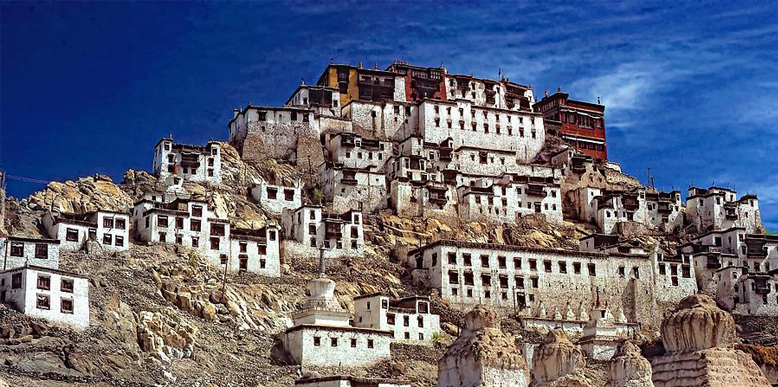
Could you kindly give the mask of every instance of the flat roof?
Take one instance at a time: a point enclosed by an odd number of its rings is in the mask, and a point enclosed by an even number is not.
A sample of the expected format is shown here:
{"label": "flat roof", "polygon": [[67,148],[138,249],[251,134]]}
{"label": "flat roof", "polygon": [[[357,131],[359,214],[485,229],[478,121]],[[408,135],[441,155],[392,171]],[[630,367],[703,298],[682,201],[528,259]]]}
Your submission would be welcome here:
{"label": "flat roof", "polygon": [[489,243],[470,242],[442,239],[416,249],[410,250],[407,254],[414,254],[422,251],[440,246],[459,247],[468,248],[497,250],[508,251],[532,253],[546,253],[575,256],[573,255],[595,258],[602,258],[606,259],[610,257],[619,257],[641,259],[648,259],[648,255],[640,254],[610,253],[603,253],[579,251],[557,249],[528,247],[513,245],[508,245]]}
{"label": "flat roof", "polygon": [[329,381],[349,381],[361,384],[384,384],[407,385],[411,384],[405,381],[399,380],[379,378],[363,378],[346,375],[331,375],[333,376],[328,376],[309,378],[304,377],[296,380],[295,385],[324,382]]}
{"label": "flat roof", "polygon": [[373,334],[393,337],[393,333],[391,331],[378,329],[349,326],[334,326],[326,325],[306,324],[302,324],[287,329],[286,333],[294,332],[294,331],[306,329],[321,330],[337,331],[342,332],[355,332],[369,334]]}
{"label": "flat roof", "polygon": [[58,269],[49,268],[33,265],[26,265],[23,266],[3,271],[0,271],[0,274],[25,270],[29,269],[32,270],[48,272],[54,274],[65,275],[71,277],[75,277],[85,279],[87,279],[87,277],[74,273]]}

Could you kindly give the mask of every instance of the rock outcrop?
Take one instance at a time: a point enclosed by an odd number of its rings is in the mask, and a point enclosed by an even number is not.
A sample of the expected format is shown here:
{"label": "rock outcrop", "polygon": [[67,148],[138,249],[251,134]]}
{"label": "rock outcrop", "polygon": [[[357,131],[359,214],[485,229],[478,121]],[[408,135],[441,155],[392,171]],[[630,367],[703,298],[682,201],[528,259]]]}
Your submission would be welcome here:
{"label": "rock outcrop", "polygon": [[714,301],[708,296],[699,294],[683,299],[672,315],[662,322],[662,335],[666,352],[663,356],[652,359],[653,374],[652,379],[656,387],[680,387],[709,386],[744,387],[748,386],[761,387],[769,387],[770,383],[753,360],[750,355],[733,348],[736,338],[735,326],[731,315],[717,307]]}
{"label": "rock outcrop", "polygon": [[615,355],[610,361],[608,365],[608,387],[653,387],[652,376],[652,370],[650,362],[641,355],[639,348],[629,341],[624,341],[618,348]]}
{"label": "rock outcrop", "polygon": [[557,328],[549,332],[541,345],[535,350],[533,358],[533,386],[541,387],[548,386],[590,386],[589,382],[583,374],[583,370],[586,366],[583,351],[580,346],[573,344],[567,337],[562,329]]}
{"label": "rock outcrop", "polygon": [[450,346],[443,357],[438,363],[438,386],[444,387],[465,386],[513,386],[521,387],[529,385],[530,374],[527,364],[515,344],[515,340],[501,332],[498,314],[494,310],[479,305],[465,315],[465,326],[457,340]]}
{"label": "rock outcrop", "polygon": [[138,342],[142,351],[151,353],[155,359],[163,363],[168,364],[174,359],[191,358],[194,348],[194,340],[197,333],[197,329],[178,318],[174,314],[145,311],[139,313],[139,321],[137,326]]}

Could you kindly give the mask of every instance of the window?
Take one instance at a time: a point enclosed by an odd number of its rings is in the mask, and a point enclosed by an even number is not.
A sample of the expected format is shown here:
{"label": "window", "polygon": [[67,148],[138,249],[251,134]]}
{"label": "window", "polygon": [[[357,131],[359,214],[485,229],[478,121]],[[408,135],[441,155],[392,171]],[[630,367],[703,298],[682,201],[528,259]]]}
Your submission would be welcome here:
{"label": "window", "polygon": [[590,276],[596,276],[596,267],[594,263],[590,263],[587,265],[587,269]]}
{"label": "window", "polygon": [[517,257],[515,257],[514,260],[514,269],[521,269],[521,258]]}
{"label": "window", "polygon": [[350,338],[350,345],[353,349],[354,348],[357,346],[357,340],[352,338],[351,340]]}
{"label": "window", "polygon": [[216,223],[212,223],[210,227],[210,232],[211,236],[224,236],[225,234],[225,225],[223,224]]}
{"label": "window", "polygon": [[74,289],[74,280],[65,278],[61,278],[61,291],[67,293],[73,293]]}
{"label": "window", "polygon": [[111,245],[113,242],[113,236],[110,234],[104,234],[103,237],[103,244],[106,245]]}
{"label": "window", "polygon": [[118,236],[118,234],[115,238],[115,242],[114,245],[118,247],[124,247],[124,237],[122,236]]}
{"label": "window", "polygon": [[508,277],[504,276],[502,276],[499,278],[500,288],[506,289],[507,287],[508,289]]}
{"label": "window", "polygon": [[320,346],[321,342],[321,341],[320,337],[314,337],[313,340],[314,346]]}
{"label": "window", "polygon": [[499,268],[507,268],[507,266],[506,257],[502,256],[498,256],[498,264]]}
{"label": "window", "polygon": [[532,288],[537,288],[539,287],[538,278],[539,277],[531,277],[531,282]]}
{"label": "window", "polygon": [[158,240],[161,242],[166,243],[166,233],[164,232],[159,232],[158,235]]}
{"label": "window", "polygon": [[104,217],[103,220],[103,227],[106,228],[113,228],[114,223],[114,219],[109,217]]}
{"label": "window", "polygon": [[559,263],[558,261],[559,271],[560,273],[565,274],[567,273],[567,269],[566,262],[560,261]]}
{"label": "window", "polygon": [[43,290],[50,290],[50,283],[51,281],[49,276],[43,276],[39,275],[37,279],[37,288]]}
{"label": "window", "polygon": [[44,259],[48,258],[48,245],[44,243],[40,243],[35,245],[35,258],[40,259]]}
{"label": "window", "polygon": [[487,274],[482,274],[481,276],[482,282],[482,286],[491,286],[491,276]]}
{"label": "window", "polygon": [[481,263],[481,267],[489,267],[489,258],[487,255],[483,255],[480,257]]}
{"label": "window", "polygon": [[367,348],[373,348],[374,346],[374,340],[372,339],[368,339],[367,342]]}
{"label": "window", "polygon": [[633,274],[634,278],[639,279],[640,277],[639,268],[637,267],[633,267]]}
{"label": "window", "polygon": [[77,229],[69,228],[67,228],[66,233],[66,241],[77,242],[79,233]]}
{"label": "window", "polygon": [[624,266],[620,266],[618,269],[618,273],[620,278],[624,278],[625,276],[625,268]]}
{"label": "window", "polygon": [[573,265],[574,270],[574,274],[581,274],[581,263],[577,262],[574,262]]}
{"label": "window", "polygon": [[546,260],[542,263],[544,263],[544,271],[548,273],[552,272],[552,263],[550,260]]}
{"label": "window", "polygon": [[157,217],[157,223],[158,227],[165,228],[169,227],[168,226],[168,220],[167,216],[163,216],[161,215]]}
{"label": "window", "polygon": [[465,272],[464,275],[464,281],[465,285],[470,285],[470,286],[474,285],[474,276],[472,272]]}
{"label": "window", "polygon": [[329,340],[331,340],[331,347],[337,347],[337,342],[338,344],[337,338],[333,337]]}
{"label": "window", "polygon": [[524,287],[524,278],[522,277],[515,277],[515,286],[520,289],[523,289]]}
{"label": "window", "polygon": [[533,271],[537,270],[537,263],[535,259],[530,259],[529,262],[530,270]]}
{"label": "window", "polygon": [[195,248],[199,247],[199,238],[193,237],[192,238],[192,247]]}
{"label": "window", "polygon": [[270,230],[268,233],[268,237],[270,241],[275,241],[276,239],[276,231],[274,230]]}
{"label": "window", "polygon": [[16,289],[21,288],[22,284],[22,274],[20,273],[16,273],[12,275],[11,287],[12,289]]}
{"label": "window", "polygon": [[211,238],[210,241],[210,248],[213,250],[219,250],[220,246],[220,240],[217,236],[217,238]]}
{"label": "window", "polygon": [[36,298],[36,307],[39,309],[49,310],[50,308],[50,300],[48,295],[38,294]]}
{"label": "window", "polygon": [[467,266],[472,266],[471,257],[471,255],[469,254],[463,254],[464,265]]}
{"label": "window", "polygon": [[228,262],[228,256],[225,254],[221,254],[220,257],[220,263],[223,264],[227,264]]}
{"label": "window", "polygon": [[71,299],[67,299],[63,298],[62,300],[61,298],[61,312],[65,314],[73,314],[73,300]]}
{"label": "window", "polygon": [[666,273],[666,269],[665,264],[661,263],[659,265],[659,274],[661,275],[665,275]]}
{"label": "window", "polygon": [[447,254],[448,264],[450,264],[455,265],[457,261],[456,258],[456,253],[449,253]]}
{"label": "window", "polygon": [[201,206],[192,206],[192,216],[197,217],[202,217],[203,211],[203,207]]}

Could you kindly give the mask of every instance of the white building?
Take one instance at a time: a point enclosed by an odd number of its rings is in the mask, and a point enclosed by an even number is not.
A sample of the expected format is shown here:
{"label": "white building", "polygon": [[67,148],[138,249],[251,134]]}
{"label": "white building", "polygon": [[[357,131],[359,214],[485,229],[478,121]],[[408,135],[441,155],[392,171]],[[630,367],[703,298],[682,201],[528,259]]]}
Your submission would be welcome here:
{"label": "white building", "polygon": [[176,199],[170,202],[156,202],[144,199],[136,203],[132,215],[133,228],[136,240],[152,243],[176,244],[196,250],[214,264],[220,265],[228,261],[230,250],[230,226],[227,219],[213,218],[206,201],[191,199]]}
{"label": "white building", "polygon": [[308,378],[302,378],[295,381],[295,386],[308,387],[410,387],[409,383],[401,381],[389,379],[365,378],[359,378],[351,376],[339,375],[331,376]]}
{"label": "white building", "polygon": [[[417,282],[438,290],[442,298],[463,306],[482,304],[528,313],[528,307],[536,307],[540,301],[550,309],[565,310],[567,303],[593,305],[597,289],[604,292],[602,296],[609,305],[621,305],[630,321],[654,317],[652,304],[677,302],[685,296],[696,293],[697,287],[691,263],[678,261],[660,254],[633,254],[580,252],[502,245],[440,240],[408,252],[408,263]],[[683,269],[673,275],[666,270],[671,264]],[[622,303],[624,293],[634,294],[626,305]]]}
{"label": "white building", "polygon": [[289,98],[284,106],[295,107],[299,107],[313,109],[317,115],[328,117],[341,117],[341,108],[339,104],[340,100],[340,93],[338,89],[324,86],[309,85],[301,84]]}
{"label": "white building", "polygon": [[274,225],[269,225],[258,230],[230,228],[230,252],[227,263],[222,261],[214,262],[211,258],[211,264],[215,266],[228,265],[228,270],[240,272],[251,272],[270,277],[280,277],[280,267],[279,228]]}
{"label": "white building", "polygon": [[21,267],[29,265],[54,269],[58,269],[60,256],[59,252],[60,246],[59,240],[53,239],[43,239],[13,236],[4,236],[0,235],[0,256],[2,260],[2,270],[7,270]]}
{"label": "white building", "polygon": [[305,257],[318,256],[320,253],[319,249],[323,247],[325,257],[336,257],[362,254],[364,250],[364,233],[361,213],[356,211],[348,211],[339,215],[324,213],[322,206],[305,205],[293,211],[286,210],[282,216],[285,239],[283,243],[284,257],[293,255]]}
{"label": "white building", "polygon": [[542,177],[511,175],[505,175],[492,183],[486,180],[471,181],[471,185],[461,186],[457,188],[460,218],[464,220],[477,221],[514,222],[519,217],[536,213],[543,214],[549,223],[559,224],[563,222],[561,195],[561,186],[551,177]]}
{"label": "white building", "polygon": [[342,165],[327,162],[319,165],[319,186],[323,188],[324,200],[330,204],[333,211],[340,212],[355,210],[373,212],[387,207],[386,196],[387,198],[386,179],[385,173],[376,171],[371,167],[359,169],[346,167]]}
{"label": "white building", "polygon": [[271,212],[280,214],[286,209],[294,209],[299,208],[302,204],[302,186],[301,182],[297,182],[294,186],[288,187],[289,186],[272,185],[265,181],[261,181],[258,183],[254,184],[250,191],[253,198],[266,210]]}
{"label": "white building", "polygon": [[431,313],[429,297],[410,297],[397,300],[393,300],[382,294],[371,294],[354,297],[355,326],[391,331],[395,341],[411,344],[431,344],[434,336],[440,332],[439,316]]}
{"label": "white building", "polygon": [[656,193],[648,192],[644,189],[637,189],[627,192],[606,190],[594,187],[581,187],[571,191],[570,195],[573,202],[573,208],[580,220],[596,224],[602,233],[609,234],[613,232],[620,223],[633,222],[641,224],[650,229],[659,228],[664,231],[669,231],[682,224],[683,219],[681,215],[683,206],[679,191],[674,191],[669,193],[661,192]]}
{"label": "white building", "polygon": [[7,304],[20,312],[32,317],[41,318],[56,323],[82,329],[89,326],[89,318],[88,281],[85,277],[51,268],[28,265],[0,272],[0,302]]}
{"label": "white building", "polygon": [[392,335],[391,331],[351,326],[349,323],[351,316],[334,297],[335,283],[323,275],[323,262],[322,267],[320,277],[309,282],[309,296],[302,308],[293,314],[293,326],[287,329],[282,340],[287,351],[295,362],[303,366],[360,367],[371,365],[379,361],[390,358],[390,346]]}
{"label": "white building", "polygon": [[85,247],[86,241],[93,241],[102,249],[109,251],[122,251],[129,248],[129,231],[130,219],[127,213],[100,210],[83,214],[73,214],[47,211],[41,221],[50,238],[59,240],[61,249],[72,250],[79,250]]}
{"label": "white building", "polygon": [[374,171],[381,171],[392,153],[393,146],[392,142],[366,138],[353,133],[341,132],[325,138],[325,142],[326,148],[329,154],[328,160],[333,163],[341,165],[346,168],[363,169],[368,169]]}
{"label": "white building", "polygon": [[172,138],[162,138],[155,147],[155,154],[153,164],[153,173],[167,184],[178,184],[182,180],[208,183],[216,185],[220,184],[222,180],[221,165],[221,148],[218,142],[212,140],[205,146],[190,145],[174,143]]}
{"label": "white building", "polygon": [[687,198],[687,212],[686,217],[687,223],[695,226],[699,232],[706,232],[712,230],[724,230],[733,227],[744,227],[748,233],[754,234],[760,231],[761,224],[758,199],[755,195],[746,195],[737,200],[737,192],[731,189],[718,187],[711,187],[706,189],[690,186]]}

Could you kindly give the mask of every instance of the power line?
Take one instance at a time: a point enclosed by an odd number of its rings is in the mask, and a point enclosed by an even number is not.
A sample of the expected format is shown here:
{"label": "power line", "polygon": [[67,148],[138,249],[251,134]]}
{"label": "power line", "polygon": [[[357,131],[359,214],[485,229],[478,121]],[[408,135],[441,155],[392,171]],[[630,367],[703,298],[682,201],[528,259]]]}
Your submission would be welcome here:
{"label": "power line", "polygon": [[5,175],[6,178],[14,180],[33,183],[46,184],[50,183],[50,181],[37,179],[29,178],[20,176],[10,175]]}

